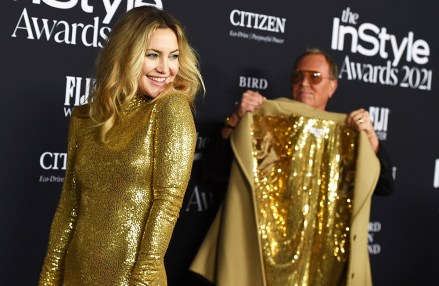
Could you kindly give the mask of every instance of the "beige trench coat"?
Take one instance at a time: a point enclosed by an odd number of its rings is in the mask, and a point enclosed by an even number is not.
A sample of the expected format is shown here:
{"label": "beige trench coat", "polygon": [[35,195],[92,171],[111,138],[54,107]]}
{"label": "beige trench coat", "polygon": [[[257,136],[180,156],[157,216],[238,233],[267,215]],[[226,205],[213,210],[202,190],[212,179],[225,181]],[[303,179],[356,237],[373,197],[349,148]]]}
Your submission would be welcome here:
{"label": "beige trench coat", "polygon": [[[253,120],[252,114],[247,114],[243,118],[231,137],[231,143],[234,154],[229,185],[225,199],[216,216],[190,268],[193,271],[201,275],[218,286],[266,286],[263,265],[262,252],[258,235],[254,199],[252,164],[252,144],[250,132]],[[372,286],[368,249],[368,229],[371,199],[380,172],[379,161],[373,151],[365,133],[361,131],[359,141],[354,192],[353,208],[350,237],[350,252],[346,285],[353,286]],[[309,117],[332,120],[339,122],[345,122],[346,115],[318,110],[296,101],[284,98],[273,100],[267,100],[259,111],[267,115],[289,115],[293,113]]]}

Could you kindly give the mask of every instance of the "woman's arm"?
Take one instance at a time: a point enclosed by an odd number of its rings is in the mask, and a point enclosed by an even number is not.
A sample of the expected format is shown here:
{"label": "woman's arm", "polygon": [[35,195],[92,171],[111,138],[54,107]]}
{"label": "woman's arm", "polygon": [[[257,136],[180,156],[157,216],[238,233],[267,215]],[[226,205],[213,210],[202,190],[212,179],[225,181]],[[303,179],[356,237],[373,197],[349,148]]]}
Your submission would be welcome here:
{"label": "woman's arm", "polygon": [[70,121],[68,135],[67,164],[63,187],[60,199],[51,227],[48,248],[40,276],[39,286],[43,286],[62,285],[65,256],[69,242],[75,226],[78,210],[78,192],[75,180],[74,161],[77,145],[75,119],[74,112]]}
{"label": "woman's arm", "polygon": [[164,267],[164,258],[176,221],[178,217],[184,196],[190,177],[196,141],[196,132],[191,109],[186,99],[177,95],[171,95],[159,100],[156,118],[156,124],[154,140],[153,197],[152,207],[145,228],[140,249],[131,279],[131,285],[166,285],[166,275]]}

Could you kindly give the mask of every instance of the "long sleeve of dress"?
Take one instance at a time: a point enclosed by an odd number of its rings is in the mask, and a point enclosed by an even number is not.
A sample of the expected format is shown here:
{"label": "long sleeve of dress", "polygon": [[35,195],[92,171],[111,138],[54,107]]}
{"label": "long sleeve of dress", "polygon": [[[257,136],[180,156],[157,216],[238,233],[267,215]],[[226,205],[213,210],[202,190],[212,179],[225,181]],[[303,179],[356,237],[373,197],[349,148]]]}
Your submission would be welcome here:
{"label": "long sleeve of dress", "polygon": [[154,141],[153,196],[152,207],[145,228],[140,248],[131,279],[131,285],[167,285],[164,264],[164,257],[177,219],[179,214],[185,192],[190,176],[196,140],[196,136],[192,113],[187,100],[179,96],[168,96],[158,105]]}
{"label": "long sleeve of dress", "polygon": [[47,253],[45,258],[40,277],[39,285],[62,285],[64,264],[65,256],[67,249],[75,224],[77,216],[78,196],[75,179],[75,173],[73,165],[77,145],[75,121],[73,114],[69,125],[68,138],[68,148],[67,167],[60,199],[51,227],[50,235]]}

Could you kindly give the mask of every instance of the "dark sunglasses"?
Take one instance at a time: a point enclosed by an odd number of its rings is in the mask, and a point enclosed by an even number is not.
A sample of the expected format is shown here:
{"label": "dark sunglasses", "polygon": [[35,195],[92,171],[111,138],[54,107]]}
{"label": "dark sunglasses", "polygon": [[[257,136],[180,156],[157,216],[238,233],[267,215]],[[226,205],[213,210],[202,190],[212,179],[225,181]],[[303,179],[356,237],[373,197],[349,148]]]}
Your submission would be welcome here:
{"label": "dark sunglasses", "polygon": [[323,77],[321,73],[316,71],[305,71],[297,70],[292,72],[292,81],[295,85],[296,84],[300,82],[306,77],[310,83],[315,85],[320,83],[323,79],[333,79],[329,77]]}

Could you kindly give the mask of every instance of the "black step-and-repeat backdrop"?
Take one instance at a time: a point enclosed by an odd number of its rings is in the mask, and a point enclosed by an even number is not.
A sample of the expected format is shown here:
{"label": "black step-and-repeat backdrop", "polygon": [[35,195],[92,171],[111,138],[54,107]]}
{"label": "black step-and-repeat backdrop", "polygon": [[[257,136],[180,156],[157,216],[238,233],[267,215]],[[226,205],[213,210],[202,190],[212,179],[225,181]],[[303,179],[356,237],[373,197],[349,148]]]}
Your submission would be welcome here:
{"label": "black step-and-repeat backdrop", "polygon": [[257,90],[269,98],[290,97],[289,75],[294,58],[307,47],[318,47],[332,54],[340,68],[339,88],[329,104],[329,110],[346,113],[361,106],[369,111],[381,140],[392,157],[396,191],[391,197],[374,197],[369,232],[369,249],[375,285],[439,285],[439,111],[439,98],[437,83],[439,40],[437,36],[439,25],[437,2],[425,0],[385,1],[373,0],[356,3],[349,1],[298,1],[226,0],[222,1],[134,0],[1,0],[1,45],[0,50],[1,88],[0,123],[1,129],[0,254],[1,285],[36,285],[47,245],[50,224],[58,201],[66,165],[66,137],[68,120],[73,107],[85,103],[90,89],[95,58],[118,17],[131,8],[142,5],[154,5],[171,12],[185,24],[192,44],[199,54],[207,90],[206,97],[198,99],[196,117],[198,136],[193,172],[179,220],[165,260],[170,285],[194,285],[187,269],[225,193],[231,154],[218,135],[222,123],[246,89]]}

